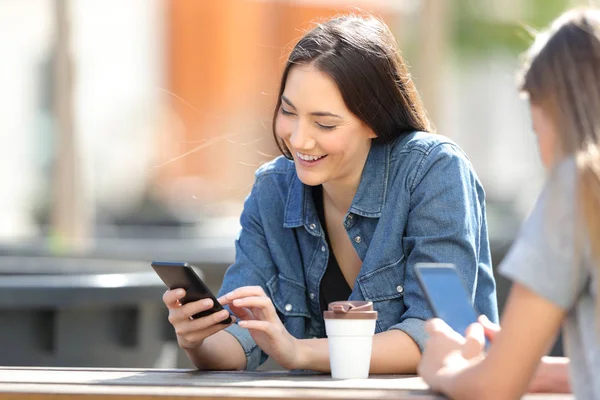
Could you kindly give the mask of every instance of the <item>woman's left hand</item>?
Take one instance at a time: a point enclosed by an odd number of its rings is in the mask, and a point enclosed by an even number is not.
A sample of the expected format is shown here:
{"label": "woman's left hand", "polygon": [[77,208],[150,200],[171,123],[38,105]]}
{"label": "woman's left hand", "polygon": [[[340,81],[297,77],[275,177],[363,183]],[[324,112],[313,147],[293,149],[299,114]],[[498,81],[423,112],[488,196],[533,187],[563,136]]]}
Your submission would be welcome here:
{"label": "woman's left hand", "polygon": [[443,380],[445,375],[463,368],[467,365],[470,359],[483,355],[484,344],[485,342],[483,326],[478,323],[471,324],[466,332],[466,338],[456,332],[440,319],[435,318],[426,323],[426,331],[429,337],[426,343],[418,369],[418,373],[428,384],[434,390],[441,390]]}
{"label": "woman's left hand", "polygon": [[249,286],[239,288],[219,298],[219,302],[224,305],[228,304],[231,310],[239,319],[238,325],[248,330],[259,347],[283,367],[289,369],[299,369],[300,342],[288,332],[282,323],[271,300],[260,286]]}

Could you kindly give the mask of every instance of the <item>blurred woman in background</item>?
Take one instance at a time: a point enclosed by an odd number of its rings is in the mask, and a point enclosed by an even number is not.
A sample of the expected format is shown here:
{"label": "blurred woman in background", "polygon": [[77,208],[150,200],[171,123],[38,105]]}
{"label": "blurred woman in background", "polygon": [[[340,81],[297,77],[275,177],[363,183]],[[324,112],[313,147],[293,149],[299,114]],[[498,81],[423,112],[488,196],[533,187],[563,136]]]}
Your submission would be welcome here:
{"label": "blurred woman in background", "polygon": [[[500,268],[514,283],[503,313],[502,329],[482,318],[481,323],[470,326],[465,339],[437,318],[427,323],[429,336],[419,372],[432,388],[456,399],[517,398],[526,390],[567,392],[572,387],[578,399],[600,399],[600,324],[599,286],[600,282],[600,11],[591,9],[568,11],[552,24],[551,28],[538,36],[527,56],[520,90],[529,97],[534,131],[537,136],[541,160],[549,171],[546,187]],[[564,343],[569,359],[541,358],[550,347],[562,324],[564,331]],[[493,342],[486,356],[483,351],[484,335]]]}

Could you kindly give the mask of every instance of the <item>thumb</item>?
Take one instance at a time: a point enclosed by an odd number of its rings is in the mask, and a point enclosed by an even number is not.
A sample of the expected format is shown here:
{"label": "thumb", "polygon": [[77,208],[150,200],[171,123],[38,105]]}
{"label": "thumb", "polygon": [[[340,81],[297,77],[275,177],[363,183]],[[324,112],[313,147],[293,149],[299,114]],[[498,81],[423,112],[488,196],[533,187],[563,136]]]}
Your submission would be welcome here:
{"label": "thumb", "polygon": [[486,338],[491,342],[494,338],[496,334],[500,332],[501,329],[499,325],[496,324],[491,322],[485,315],[481,315],[478,319],[478,322],[482,325],[484,332]]}
{"label": "thumb", "polygon": [[482,325],[478,323],[472,323],[467,329],[465,333],[465,342],[461,349],[462,356],[466,359],[471,359],[481,354],[484,348],[485,344],[485,338],[484,329]]}

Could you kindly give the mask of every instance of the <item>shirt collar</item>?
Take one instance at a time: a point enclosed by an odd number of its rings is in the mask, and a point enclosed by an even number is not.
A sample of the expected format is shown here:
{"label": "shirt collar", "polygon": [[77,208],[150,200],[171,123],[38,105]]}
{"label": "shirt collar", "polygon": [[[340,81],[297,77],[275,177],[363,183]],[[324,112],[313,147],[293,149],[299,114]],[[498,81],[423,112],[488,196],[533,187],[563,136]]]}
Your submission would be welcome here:
{"label": "shirt collar", "polygon": [[380,218],[387,192],[391,146],[390,144],[379,144],[373,143],[364,167],[358,189],[350,207],[349,212],[366,217]]}

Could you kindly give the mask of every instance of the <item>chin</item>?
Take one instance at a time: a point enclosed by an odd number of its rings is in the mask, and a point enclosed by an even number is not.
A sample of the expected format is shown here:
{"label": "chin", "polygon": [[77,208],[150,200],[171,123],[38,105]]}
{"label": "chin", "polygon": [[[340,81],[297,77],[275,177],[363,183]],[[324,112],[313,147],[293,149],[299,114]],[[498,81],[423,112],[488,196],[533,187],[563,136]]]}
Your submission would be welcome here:
{"label": "chin", "polygon": [[304,184],[310,186],[316,186],[321,185],[324,181],[324,179],[316,174],[299,172],[298,169],[296,170],[299,180]]}

